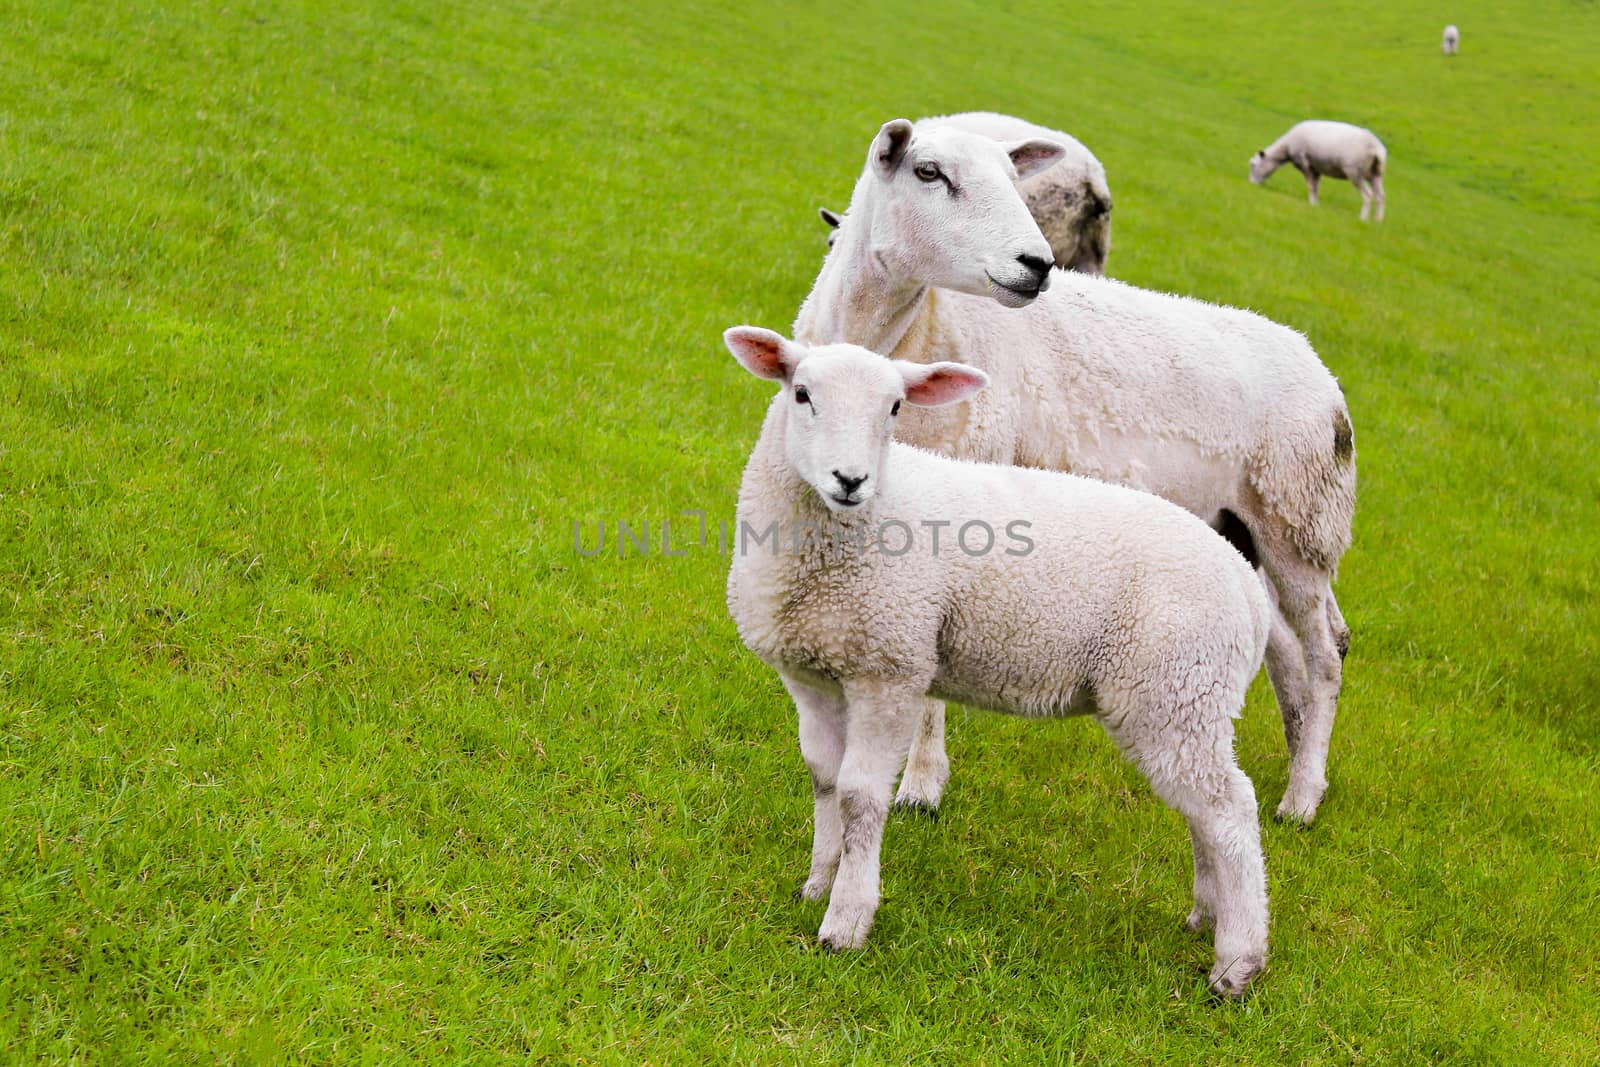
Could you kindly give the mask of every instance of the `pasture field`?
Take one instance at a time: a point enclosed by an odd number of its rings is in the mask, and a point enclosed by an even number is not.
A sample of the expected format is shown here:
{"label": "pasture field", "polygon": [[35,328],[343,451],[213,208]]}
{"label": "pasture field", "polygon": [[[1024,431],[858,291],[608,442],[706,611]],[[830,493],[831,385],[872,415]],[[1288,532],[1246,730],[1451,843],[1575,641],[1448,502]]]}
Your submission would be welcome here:
{"label": "pasture field", "polygon": [[[599,2],[75,3],[2,1],[0,60],[0,1062],[388,1063],[1594,1063],[1600,1056],[1600,147],[1593,78],[1600,55],[1600,7],[1591,2],[1116,4]],[[811,796],[782,687],[739,645],[721,599],[727,561],[710,545],[662,553],[660,525],[693,508],[725,521],[769,392],[725,354],[719,332],[742,321],[787,330],[823,256],[819,203],[843,209],[873,133],[885,119],[981,107],[1074,131],[1105,161],[1115,196],[1113,277],[1254,309],[1307,332],[1350,396],[1361,473],[1356,538],[1336,588],[1355,635],[1330,763],[1333,784],[1314,829],[1265,824],[1274,956],[1246,1003],[1217,1006],[1204,995],[1209,942],[1179,929],[1190,900],[1188,835],[1091,721],[1029,723],[952,710],[952,780],[940,821],[890,821],[879,924],[862,954],[830,958],[812,947],[822,908],[790,899],[806,870]],[[1292,170],[1250,187],[1249,154],[1313,114],[1371,126],[1390,149],[1388,221],[1363,227],[1350,185],[1328,180],[1315,210]],[[1277,709],[1263,676],[1241,721],[1240,757],[1269,813],[1287,776]],[[616,521],[650,524],[652,552],[617,558]],[[1461,55],[1438,54],[1444,22],[1462,27]]]}

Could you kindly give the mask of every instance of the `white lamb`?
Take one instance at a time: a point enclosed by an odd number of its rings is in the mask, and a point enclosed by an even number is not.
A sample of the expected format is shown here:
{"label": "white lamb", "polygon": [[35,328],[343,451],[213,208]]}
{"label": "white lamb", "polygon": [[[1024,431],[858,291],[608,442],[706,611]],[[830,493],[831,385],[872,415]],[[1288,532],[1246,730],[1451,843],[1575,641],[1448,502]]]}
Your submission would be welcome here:
{"label": "white lamb", "polygon": [[1443,54],[1447,56],[1453,56],[1457,54],[1459,46],[1459,30],[1453,23],[1445,27],[1443,32],[1442,47]]}
{"label": "white lamb", "polygon": [[1330,176],[1347,179],[1355,185],[1363,199],[1360,218],[1366,221],[1375,203],[1377,221],[1384,219],[1385,201],[1383,178],[1386,166],[1386,147],[1371,131],[1346,123],[1323,120],[1307,120],[1297,124],[1270,146],[1258,152],[1251,158],[1249,176],[1253,184],[1261,184],[1282,165],[1289,163],[1302,173],[1307,183],[1310,204],[1318,204],[1318,185],[1321,177]]}
{"label": "white lamb", "polygon": [[[1017,187],[1051,249],[1055,266],[1088,274],[1103,274],[1109,252],[1112,200],[1104,166],[1085,145],[1067,133],[1042,127],[1015,117],[989,112],[971,112],[918,120],[918,129],[955,128],[1011,143],[1037,137],[1059,143],[1066,151],[1059,161],[1018,180]],[[837,229],[841,217],[825,208],[818,210],[824,222]]]}
{"label": "white lamb", "polygon": [[891,362],[851,344],[807,348],[753,326],[726,332],[727,347],[752,374],[782,383],[744,473],[737,511],[741,535],[729,574],[728,605],[745,644],[780,674],[797,707],[801,748],[814,786],[814,849],[802,896],[830,901],[818,935],[825,948],[852,949],[863,945],[879,903],[879,859],[894,779],[928,694],[1032,718],[1092,714],[1190,827],[1195,875],[1191,930],[1215,923],[1212,991],[1238,997],[1265,962],[1269,916],[1254,788],[1233,757],[1233,728],[1267,641],[1272,608],[1246,560],[1195,516],[1152,495],[1065,474],[965,462],[935,455],[891,440],[901,405],[946,405],[974,395],[987,381],[983,372],[959,364]]}
{"label": "white lamb", "polygon": [[[899,420],[899,439],[953,456],[1077,473],[1154,492],[1209,521],[1260,565],[1279,611],[1266,654],[1291,756],[1290,780],[1277,815],[1310,823],[1326,790],[1326,764],[1349,633],[1332,592],[1331,581],[1350,540],[1355,482],[1353,437],[1344,395],[1302,335],[1248,312],[1134,288],[1105,278],[1050,269],[1049,250],[1012,183],[1059,158],[1060,147],[1037,139],[1006,145],[951,128],[924,130],[897,119],[880,129],[830,253],[794,324],[797,340],[812,345],[848,342],[915,363],[955,360],[987,371],[993,385],[965,404],[909,412]],[[950,771],[943,743],[943,706],[934,701],[914,739],[896,803],[936,809]]]}

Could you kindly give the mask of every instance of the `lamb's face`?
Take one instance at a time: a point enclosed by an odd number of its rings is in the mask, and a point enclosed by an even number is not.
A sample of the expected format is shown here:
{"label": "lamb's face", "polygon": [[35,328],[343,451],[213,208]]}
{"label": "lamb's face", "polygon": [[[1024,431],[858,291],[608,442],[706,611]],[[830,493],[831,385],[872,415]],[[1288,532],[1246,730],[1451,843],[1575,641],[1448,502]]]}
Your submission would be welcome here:
{"label": "lamb's face", "polygon": [[1048,287],[1054,255],[1017,190],[1014,182],[1059,161],[1066,152],[1061,145],[1045,140],[1027,140],[1008,145],[962,130],[935,128],[914,132],[910,123],[898,120],[885,125],[873,143],[869,161],[882,185],[884,210],[874,213],[871,249],[875,257],[910,281],[977,295],[986,295],[1009,307],[1024,307]]}
{"label": "lamb's face", "polygon": [[781,404],[786,460],[830,510],[845,514],[867,504],[879,491],[896,420],[903,403],[934,407],[967,399],[987,385],[987,375],[973,367],[944,362],[923,365],[890,360],[860,347],[846,344],[807,348],[771,331],[751,326],[737,326],[724,333],[725,344],[742,365],[758,377],[782,382]]}
{"label": "lamb's face", "polygon": [[870,501],[880,488],[883,463],[907,389],[892,361],[851,345],[814,347],[798,364],[785,384],[786,420],[785,445],[790,466],[813,488],[830,511],[849,512]]}

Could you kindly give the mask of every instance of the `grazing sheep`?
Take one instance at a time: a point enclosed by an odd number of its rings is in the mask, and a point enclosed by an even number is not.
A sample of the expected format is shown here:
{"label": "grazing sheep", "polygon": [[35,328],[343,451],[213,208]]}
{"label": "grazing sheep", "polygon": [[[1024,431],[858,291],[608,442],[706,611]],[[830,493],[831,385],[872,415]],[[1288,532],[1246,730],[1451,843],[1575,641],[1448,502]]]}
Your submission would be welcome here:
{"label": "grazing sheep", "polygon": [[[1266,656],[1291,756],[1289,783],[1277,815],[1310,823],[1326,789],[1326,764],[1349,633],[1331,590],[1332,577],[1350,543],[1356,465],[1349,413],[1338,384],[1301,334],[1246,311],[1134,288],[1102,277],[1050,270],[1049,249],[1011,183],[1058,159],[1060,147],[1036,139],[1005,145],[952,128],[925,130],[896,119],[878,131],[835,243],[795,321],[795,337],[805,344],[855,343],[887,356],[923,363],[952,360],[986,370],[993,385],[968,402],[938,409],[914,409],[899,419],[899,439],[949,455],[1081,474],[1157,493],[1205,519],[1259,563],[1278,610]],[[896,803],[936,809],[948,776],[941,704],[933,701],[914,739]]]}
{"label": "grazing sheep", "polygon": [[[918,128],[952,127],[1007,142],[1038,138],[1059,143],[1067,150],[1059,162],[1018,181],[1017,187],[1052,250],[1055,266],[1090,274],[1103,274],[1109,251],[1112,201],[1103,165],[1086,146],[1068,134],[1032,124],[1019,118],[990,112],[971,112],[918,120]],[[841,217],[825,208],[818,210],[824,222],[836,230]],[[836,235],[829,233],[830,248]]]}
{"label": "grazing sheep", "polygon": [[1453,23],[1445,27],[1443,32],[1442,47],[1443,54],[1447,56],[1453,56],[1457,54],[1459,46],[1459,30]]}
{"label": "grazing sheep", "polygon": [[1322,176],[1345,178],[1355,185],[1363,199],[1360,218],[1366,221],[1375,203],[1377,221],[1384,219],[1385,201],[1383,178],[1386,166],[1386,149],[1382,142],[1369,130],[1346,123],[1323,120],[1308,120],[1297,124],[1270,146],[1257,152],[1251,159],[1249,174],[1251,183],[1259,185],[1287,161],[1305,176],[1311,205],[1318,204],[1318,184]]}
{"label": "grazing sheep", "polygon": [[[861,948],[878,907],[881,839],[897,771],[927,694],[1033,718],[1091,713],[1191,828],[1195,877],[1191,930],[1215,923],[1212,991],[1237,998],[1265,963],[1269,915],[1254,788],[1233,755],[1233,726],[1266,645],[1272,610],[1260,583],[1243,558],[1195,516],[1155,496],[1066,474],[958,461],[892,441],[900,405],[949,405],[981,390],[987,376],[963,364],[891,362],[851,344],[806,348],[758,327],[735,327],[724,335],[730,351],[756,376],[781,382],[743,476],[737,511],[740,530],[778,531],[769,548],[737,545],[729,575],[728,605],[744,643],[779,673],[797,708],[801,747],[815,790],[813,852],[803,897],[830,900],[817,937],[835,950]],[[996,545],[996,530],[1023,538]],[[804,540],[783,536],[799,526],[809,533]]]}

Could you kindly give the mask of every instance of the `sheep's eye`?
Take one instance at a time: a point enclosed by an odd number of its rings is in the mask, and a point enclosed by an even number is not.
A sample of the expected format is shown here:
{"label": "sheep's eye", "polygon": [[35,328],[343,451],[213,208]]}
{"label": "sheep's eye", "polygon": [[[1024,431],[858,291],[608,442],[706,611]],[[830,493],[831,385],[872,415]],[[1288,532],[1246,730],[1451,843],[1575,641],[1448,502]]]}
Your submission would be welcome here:
{"label": "sheep's eye", "polygon": [[935,163],[925,162],[915,166],[914,172],[917,178],[924,182],[933,182],[939,180],[942,176],[940,169]]}
{"label": "sheep's eye", "polygon": [[901,406],[901,400],[896,400],[893,405],[890,412],[891,416],[897,416]]}
{"label": "sheep's eye", "polygon": [[795,400],[797,404],[809,404],[811,399],[808,390],[803,386],[797,385],[794,390]]}

